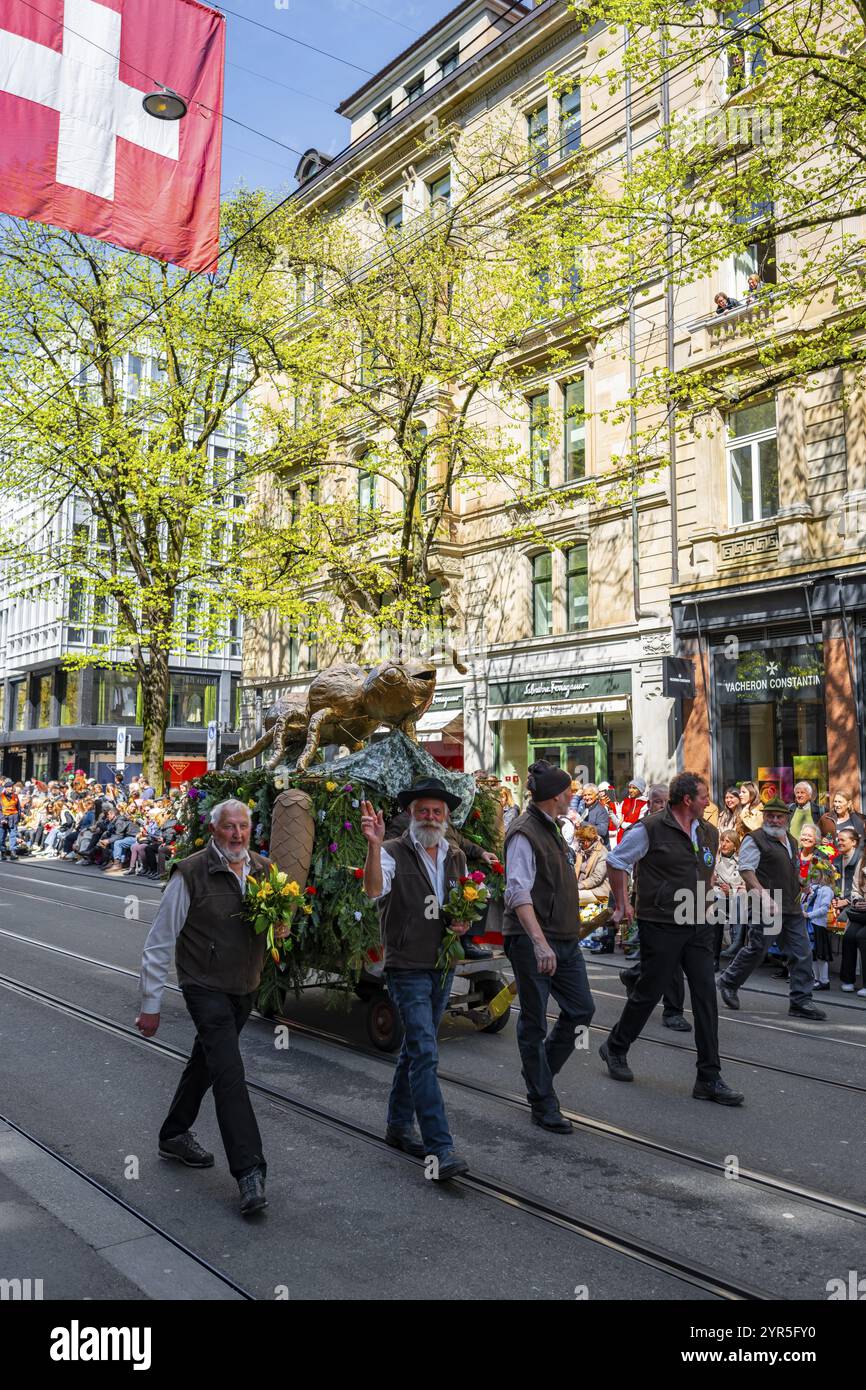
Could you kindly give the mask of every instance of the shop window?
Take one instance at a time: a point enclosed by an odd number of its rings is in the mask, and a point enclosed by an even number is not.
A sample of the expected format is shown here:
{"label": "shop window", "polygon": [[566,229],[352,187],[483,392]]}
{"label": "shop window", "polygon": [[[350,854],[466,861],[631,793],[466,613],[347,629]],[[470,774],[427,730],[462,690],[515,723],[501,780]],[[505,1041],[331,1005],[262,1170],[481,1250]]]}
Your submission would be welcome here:
{"label": "shop window", "polygon": [[216,719],[218,690],[218,681],[210,677],[185,673],[176,673],[171,676],[169,725],[181,728],[205,728],[210,721]]}
{"label": "shop window", "polygon": [[70,726],[79,724],[80,671],[67,671],[62,673],[61,680],[60,720],[61,726]]}
{"label": "shop window", "polygon": [[568,631],[587,630],[588,624],[588,545],[585,543],[570,547],[566,554],[567,610]]}
{"label": "shop window", "polygon": [[779,512],[779,480],[775,400],[730,412],[727,418],[727,452],[730,502],[730,523],[734,526],[771,517]]}
{"label": "shop window", "polygon": [[99,725],[126,724],[135,724],[138,720],[138,708],[139,682],[137,677],[131,673],[112,670],[98,669],[94,674],[94,699],[95,723]]}
{"label": "shop window", "polygon": [[564,480],[568,482],[584,478],[586,471],[585,380],[582,375],[578,380],[568,383],[564,390],[564,444],[563,448],[564,466]]}
{"label": "shop window", "polygon": [[546,102],[526,114],[527,136],[530,158],[528,169],[530,173],[538,174],[547,170],[549,162],[548,121],[548,109]]}
{"label": "shop window", "polygon": [[23,680],[10,683],[10,701],[13,718],[12,729],[21,730],[28,728],[28,712],[27,683]]}
{"label": "shop window", "polygon": [[736,659],[716,652],[713,665],[714,697],[718,712],[718,766],[722,785],[755,780],[765,798],[777,793],[786,801],[792,800],[794,783],[801,780],[812,782],[823,796],[827,786],[827,747],[823,645],[799,639],[786,643],[774,635],[759,643],[741,646]]}
{"label": "shop window", "polygon": [[532,561],[532,588],[533,636],[549,636],[552,631],[552,558],[549,551],[534,557]]}
{"label": "shop window", "polygon": [[49,674],[38,678],[36,686],[36,727],[40,729],[48,728],[52,726],[53,675]]}
{"label": "shop window", "polygon": [[580,148],[581,136],[581,95],[579,86],[568,93],[564,93],[560,99],[559,105],[560,129],[560,152],[562,156],[572,153]]}
{"label": "shop window", "polygon": [[549,404],[547,391],[532,396],[528,398],[529,417],[529,450],[531,469],[531,480],[533,488],[541,488],[549,486],[550,477],[549,466]]}

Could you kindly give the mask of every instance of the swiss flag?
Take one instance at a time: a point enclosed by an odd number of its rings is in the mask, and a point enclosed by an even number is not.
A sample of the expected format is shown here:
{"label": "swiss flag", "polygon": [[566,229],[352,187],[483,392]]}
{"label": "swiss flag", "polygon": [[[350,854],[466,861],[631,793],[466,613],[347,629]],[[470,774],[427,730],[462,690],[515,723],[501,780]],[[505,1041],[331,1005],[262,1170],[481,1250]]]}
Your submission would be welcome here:
{"label": "swiss flag", "polygon": [[[194,0],[41,0],[32,5],[22,0],[0,0],[0,211],[96,237],[199,273],[217,266],[225,30],[224,16]],[[145,113],[141,98],[160,85],[176,91],[190,103],[187,115],[178,122],[163,122]]]}

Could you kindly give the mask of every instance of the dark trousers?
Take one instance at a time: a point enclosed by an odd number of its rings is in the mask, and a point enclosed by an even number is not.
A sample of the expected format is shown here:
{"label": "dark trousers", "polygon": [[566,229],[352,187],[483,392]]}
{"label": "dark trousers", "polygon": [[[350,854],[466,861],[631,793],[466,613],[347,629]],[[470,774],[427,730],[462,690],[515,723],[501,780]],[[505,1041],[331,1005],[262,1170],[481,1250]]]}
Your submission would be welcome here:
{"label": "dark trousers", "polygon": [[695,1026],[698,1079],[707,1081],[717,1079],[721,1073],[718,1046],[718,1012],[713,960],[715,928],[711,926],[688,926],[642,922],[639,926],[641,945],[640,974],[621,1016],[608,1038],[610,1052],[624,1055],[641,1032],[677,969],[682,968],[688,980]]}
{"label": "dark trousers", "polygon": [[720,977],[721,983],[734,990],[742,987],[754,970],[766,957],[770,944],[775,941],[783,954],[789,958],[790,1002],[795,1005],[811,1002],[814,980],[812,962],[812,951],[803,914],[799,911],[782,914],[781,932],[774,935],[765,935],[761,922],[749,924],[746,943]]}
{"label": "dark trousers", "polygon": [[842,952],[840,970],[840,981],[844,984],[855,984],[858,952],[860,956],[861,975],[863,986],[866,987],[866,918],[858,913],[857,917],[849,916],[842,942]]}
{"label": "dark trousers", "polygon": [[256,994],[230,995],[194,985],[184,985],[181,991],[196,1028],[196,1041],[159,1135],[160,1141],[177,1137],[192,1128],[206,1092],[213,1086],[217,1118],[231,1173],[236,1177],[257,1167],[266,1170],[259,1130],[247,1090],[238,1039],[255,1003]]}
{"label": "dark trousers", "polygon": [[[557,969],[553,975],[539,974],[531,939],[525,934],[504,936],[504,945],[518,986],[520,1010],[516,1031],[528,1101],[536,1114],[552,1114],[559,1111],[559,1102],[553,1087],[553,1079],[574,1051],[576,1031],[579,1025],[589,1026],[595,1010],[580,944],[577,939],[547,939],[557,958]],[[547,1007],[551,994],[559,1008],[559,1016],[548,1034]]]}
{"label": "dark trousers", "polygon": [[[683,970],[681,966],[677,966],[671,979],[666,986],[663,996],[663,1016],[667,1018],[683,1015],[685,1002],[685,987]],[[631,989],[640,977],[641,971],[641,966],[637,965],[621,972],[621,976],[627,983],[627,989]]]}

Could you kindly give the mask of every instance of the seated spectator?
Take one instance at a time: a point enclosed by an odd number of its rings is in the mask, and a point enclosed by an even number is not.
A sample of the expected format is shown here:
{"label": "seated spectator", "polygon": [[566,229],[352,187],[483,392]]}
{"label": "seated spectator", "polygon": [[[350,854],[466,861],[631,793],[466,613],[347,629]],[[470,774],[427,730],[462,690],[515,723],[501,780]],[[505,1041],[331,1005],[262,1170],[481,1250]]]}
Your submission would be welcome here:
{"label": "seated spectator", "polygon": [[575,873],[577,877],[580,903],[598,903],[607,904],[610,891],[607,878],[606,862],[608,850],[594,826],[587,824],[578,827],[575,834],[575,848],[576,852]]}
{"label": "seated spectator", "polygon": [[741,307],[740,302],[733,297],[722,292],[718,292],[714,297],[714,302],[716,307],[715,311],[717,315],[722,315],[736,308]]}

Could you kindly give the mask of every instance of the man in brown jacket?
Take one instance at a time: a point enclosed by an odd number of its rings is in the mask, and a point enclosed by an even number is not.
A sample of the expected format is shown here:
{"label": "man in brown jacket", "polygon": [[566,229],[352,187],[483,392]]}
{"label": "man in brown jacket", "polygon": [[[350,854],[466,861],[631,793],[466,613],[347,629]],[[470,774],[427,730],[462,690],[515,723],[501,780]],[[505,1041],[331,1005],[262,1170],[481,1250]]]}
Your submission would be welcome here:
{"label": "man in brown jacket", "polygon": [[249,1097],[239,1047],[239,1036],[256,1001],[264,960],[266,934],[255,935],[242,909],[247,876],[267,876],[269,865],[249,849],[251,822],[248,806],[230,799],[214,806],[210,817],[213,837],[204,848],[176,864],[145,943],[140,980],[142,1003],[136,1023],[143,1036],[152,1037],[159,1027],[161,999],[174,948],[181,992],[196,1027],[196,1041],[159,1136],[159,1154],[193,1167],[213,1167],[214,1156],[204,1150],[190,1130],[205,1094],[212,1085],[217,1117],[231,1172],[239,1184],[242,1215],[264,1209],[266,1167],[259,1130]]}

